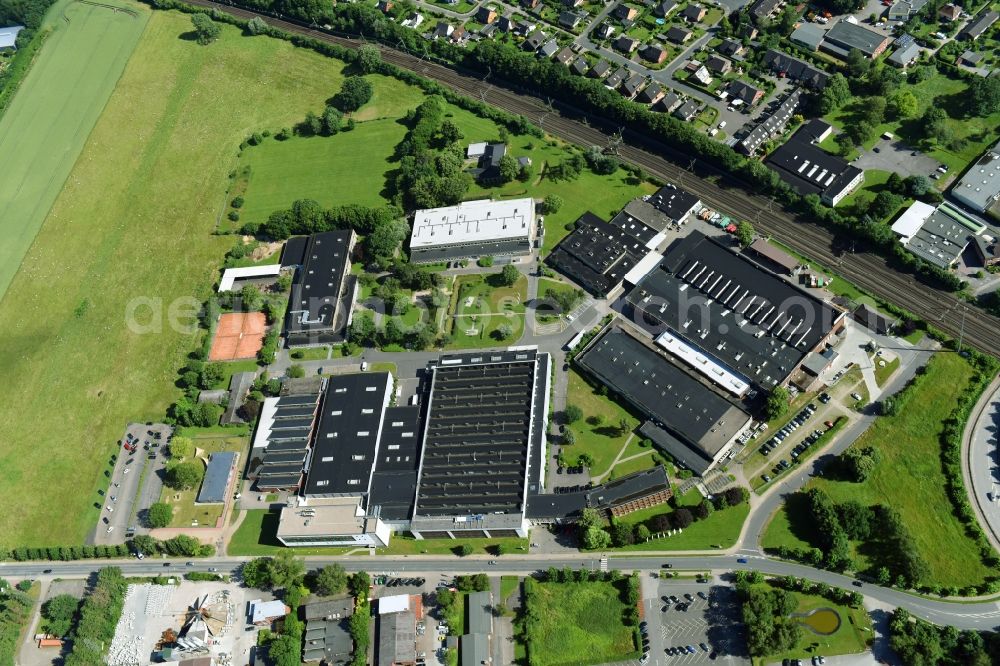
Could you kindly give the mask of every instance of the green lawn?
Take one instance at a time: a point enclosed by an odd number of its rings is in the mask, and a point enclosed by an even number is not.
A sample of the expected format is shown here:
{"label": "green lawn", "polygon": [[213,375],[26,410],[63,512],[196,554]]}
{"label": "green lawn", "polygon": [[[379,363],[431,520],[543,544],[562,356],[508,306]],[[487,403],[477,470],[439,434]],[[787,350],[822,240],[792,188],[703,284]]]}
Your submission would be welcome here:
{"label": "green lawn", "polygon": [[[546,294],[551,292],[557,295],[579,291],[578,288],[560,279],[543,278],[539,278],[538,283],[538,299],[546,298]],[[554,314],[538,314],[539,321],[544,323],[554,321],[558,315]],[[558,309],[557,303],[552,303],[552,307]],[[569,313],[559,313],[563,315]],[[581,302],[583,297],[581,296]]]}
{"label": "green lawn", "polygon": [[[829,494],[834,502],[856,500],[866,504],[886,504],[898,510],[913,536],[917,550],[929,566],[930,574],[924,585],[961,586],[980,583],[991,572],[981,562],[977,546],[954,516],[945,490],[946,482],[941,469],[939,436],[942,430],[942,422],[950,413],[958,396],[968,384],[972,370],[965,360],[954,354],[941,353],[934,356],[928,367],[928,373],[898,416],[881,417],[853,446],[875,446],[883,453],[883,460],[866,482],[860,484],[815,477],[806,488],[819,487]],[[785,507],[775,515],[764,534],[762,545],[766,548],[807,548],[810,527],[800,507],[794,504]],[[857,569],[863,571],[872,566],[877,555],[862,546],[857,551]]]}
{"label": "green lawn", "polygon": [[[681,533],[659,539],[654,539],[648,542],[625,547],[617,550],[626,551],[660,550],[667,551],[723,549],[733,546],[749,513],[749,504],[744,504],[715,511],[706,519],[695,522]],[[632,515],[624,517],[626,521],[632,522]],[[666,511],[666,507],[662,507],[658,513]]]}
{"label": "green lawn", "polygon": [[898,356],[897,357],[885,363],[885,366],[879,366],[878,363],[883,359],[877,359],[874,371],[876,382],[879,387],[882,387],[891,377],[900,366],[900,360]]}
{"label": "green lawn", "polygon": [[618,585],[606,582],[558,583],[538,583],[537,607],[536,611],[539,618],[539,628],[531,656],[531,664],[538,666],[564,666],[623,661],[637,654],[632,631],[622,623],[622,617],[626,607],[622,600],[618,586],[625,585],[622,580]]}
{"label": "green lawn", "polygon": [[[527,278],[522,275],[512,287],[496,286],[497,273],[486,277],[476,274],[456,277],[449,313],[452,341],[448,347],[454,349],[503,346],[515,344],[523,333],[525,303],[527,299]],[[502,340],[494,335],[505,323],[513,328],[513,335]]]}
{"label": "green lawn", "polygon": [[609,480],[626,476],[632,473],[655,467],[657,464],[653,457],[654,451],[648,449],[648,452],[638,457],[625,461],[620,462],[614,466],[610,475]]}
{"label": "green lawn", "polygon": [[[29,502],[0,518],[0,546],[79,544],[98,519],[95,491],[107,485],[103,467],[128,421],[158,420],[178,393],[173,382],[196,338],[170,322],[169,309],[207,295],[231,240],[211,235],[225,199],[227,176],[235,166],[235,147],[251,130],[293,124],[309,109],[319,109],[340,82],[340,63],[280,40],[241,36],[239,29],[223,25],[221,39],[207,47],[179,37],[191,31],[189,15],[175,12],[155,12],[56,202],[26,257],[29,269],[17,273],[0,305],[0,331],[4,331],[5,357],[0,397],[5,411],[0,423],[0,491],[9,496],[24,496],[44,486],[48,492],[46,502]],[[127,305],[148,297],[163,325],[147,333],[128,327]],[[96,38],[90,35],[66,57],[92,68],[85,54]],[[72,125],[81,115],[59,111],[58,124]],[[45,104],[36,104],[32,114],[46,114]],[[148,311],[139,311],[137,319],[149,323]],[[84,76],[84,87],[95,83]]]}
{"label": "green lawn", "polygon": [[[315,360],[324,360],[329,357],[331,351],[329,346],[325,345],[324,346],[303,348],[292,351],[292,362]],[[296,356],[299,352],[302,356]]]}
{"label": "green lawn", "polygon": [[[159,501],[172,505],[173,517],[170,527],[190,527],[197,521],[199,527],[214,527],[216,522],[223,514],[224,504],[211,504],[199,505],[195,503],[200,488],[179,491],[163,486]],[[193,431],[184,434],[191,437],[196,448],[198,456],[206,465],[211,454],[220,451],[235,451],[240,453],[240,458],[237,463],[239,470],[244,466],[249,440],[248,436],[227,436],[223,434],[197,434]]]}
{"label": "green lawn", "polygon": [[229,387],[232,375],[243,372],[255,372],[260,369],[256,360],[250,359],[245,360],[223,362],[223,375],[221,380],[215,384],[212,388],[219,389],[228,389]]}
{"label": "green lawn", "polygon": [[501,582],[500,601],[504,602],[519,588],[520,582],[520,577],[515,575],[506,575],[501,577]]}
{"label": "green lawn", "polygon": [[130,8],[129,13],[94,4],[60,1],[50,10],[45,25],[52,31],[7,110],[0,119],[0,153],[3,165],[0,188],[0,299],[4,295],[69,175],[141,35],[151,12],[145,5],[118,0],[108,0],[108,5]]}
{"label": "green lawn", "polygon": [[[574,432],[576,439],[574,445],[564,447],[565,454],[572,464],[580,454],[588,453],[593,457],[594,463],[590,470],[593,477],[608,473],[616,457],[628,439],[628,435],[618,435],[617,427],[623,417],[628,423],[630,432],[639,426],[639,421],[622,406],[608,398],[597,393],[575,370],[570,370],[567,394],[567,404],[572,404],[581,408],[584,418],[568,427]],[[588,422],[586,418],[600,416],[603,422],[595,426]]]}
{"label": "green lawn", "polygon": [[[271,556],[288,549],[276,540],[276,534],[278,523],[279,513],[262,509],[245,511],[246,516],[238,529],[232,536],[228,545],[227,554],[233,556]],[[293,552],[298,555],[343,555],[351,548],[311,547],[296,547]]]}
{"label": "green lawn", "polygon": [[856,608],[836,603],[820,595],[794,591],[798,604],[795,613],[806,613],[818,609],[833,609],[840,617],[841,623],[839,628],[830,635],[818,635],[804,626],[798,643],[792,650],[768,656],[766,663],[776,663],[780,660],[789,659],[800,659],[807,664],[814,655],[830,656],[862,653],[868,649],[868,641],[873,639],[871,618],[863,608]]}
{"label": "green lawn", "polygon": [[[382,195],[387,172],[394,168],[388,161],[406,132],[406,127],[393,118],[358,123],[354,130],[329,137],[294,137],[283,142],[269,137],[262,144],[245,149],[240,161],[241,169],[250,166],[248,181],[245,186],[245,203],[240,212],[242,222],[252,221],[263,222],[274,211],[288,208],[297,199],[314,199],[325,207],[354,203],[367,206],[380,206],[388,202]],[[408,107],[400,106],[399,114],[405,113]],[[420,102],[418,97],[412,106]]]}
{"label": "green lawn", "polygon": [[[875,136],[880,138],[882,133],[888,131],[904,140],[909,146],[920,147],[924,137],[919,121],[920,117],[929,106],[934,105],[944,109],[949,113],[948,125],[956,138],[965,140],[965,144],[956,150],[938,146],[931,147],[927,154],[950,167],[955,176],[974,160],[988,147],[996,143],[1000,125],[1000,111],[985,118],[963,118],[964,96],[968,86],[965,82],[939,74],[917,84],[902,84],[901,89],[910,90],[918,101],[919,109],[913,118],[886,122],[876,127]],[[859,100],[829,114],[826,119],[840,129],[853,122],[864,102]],[[870,148],[878,139],[869,142],[866,147]]]}

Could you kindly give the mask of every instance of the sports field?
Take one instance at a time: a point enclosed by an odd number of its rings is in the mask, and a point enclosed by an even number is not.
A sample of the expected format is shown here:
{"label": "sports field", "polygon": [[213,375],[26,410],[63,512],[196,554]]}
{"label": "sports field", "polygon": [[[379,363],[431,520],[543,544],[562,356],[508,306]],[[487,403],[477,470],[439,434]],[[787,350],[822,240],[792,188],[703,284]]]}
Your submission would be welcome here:
{"label": "sports field", "polygon": [[[238,143],[251,131],[293,124],[309,109],[318,109],[339,87],[341,64],[279,40],[241,36],[238,30],[224,25],[221,40],[205,47],[181,36],[192,30],[189,16],[156,11],[62,190],[0,306],[0,334],[4,339],[3,380],[0,384],[0,492],[12,509],[0,514],[0,546],[81,543],[97,521],[97,489],[107,483],[102,467],[127,421],[160,419],[175,394],[176,371],[194,344],[190,335],[169,325],[168,308],[181,297],[206,297],[231,239],[210,235],[224,205],[229,173],[236,167]],[[136,333],[125,324],[129,302],[143,297],[164,320],[154,333]],[[137,318],[149,324],[149,308]]]}
{"label": "sports field", "polygon": [[151,11],[142,4],[105,0],[106,4],[122,7],[129,11],[116,11],[112,8],[76,2],[59,2],[51,10],[46,23],[53,31],[0,122],[0,160],[3,166],[0,181],[0,282],[0,294],[2,298],[78,157],[140,37]]}

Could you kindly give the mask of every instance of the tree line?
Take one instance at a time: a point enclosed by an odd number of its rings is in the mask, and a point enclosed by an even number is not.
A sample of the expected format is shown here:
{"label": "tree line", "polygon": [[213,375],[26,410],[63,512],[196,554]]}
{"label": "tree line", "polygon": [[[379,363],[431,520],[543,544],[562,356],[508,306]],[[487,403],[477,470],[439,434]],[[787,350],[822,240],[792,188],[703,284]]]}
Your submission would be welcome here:
{"label": "tree line", "polygon": [[410,129],[396,149],[400,164],[395,180],[395,198],[405,209],[422,209],[453,205],[461,201],[472,183],[472,178],[464,169],[465,150],[461,144],[462,134],[455,123],[445,118],[446,101],[437,95],[428,98],[406,117],[406,122],[410,125]]}
{"label": "tree line", "polygon": [[0,662],[3,666],[14,665],[22,629],[29,621],[34,601],[26,594],[26,590],[12,588],[7,581],[0,579]]}
{"label": "tree line", "polygon": [[1000,635],[994,632],[961,631],[953,626],[938,626],[914,617],[906,610],[898,608],[892,612],[889,624],[891,647],[905,666],[989,666],[1000,662]]}
{"label": "tree line", "polygon": [[68,666],[91,666],[102,663],[108,646],[114,636],[116,625],[122,613],[127,583],[118,567],[105,567],[98,572],[96,584],[93,589],[85,598],[79,610],[79,619],[72,637],[72,649],[63,662]]}

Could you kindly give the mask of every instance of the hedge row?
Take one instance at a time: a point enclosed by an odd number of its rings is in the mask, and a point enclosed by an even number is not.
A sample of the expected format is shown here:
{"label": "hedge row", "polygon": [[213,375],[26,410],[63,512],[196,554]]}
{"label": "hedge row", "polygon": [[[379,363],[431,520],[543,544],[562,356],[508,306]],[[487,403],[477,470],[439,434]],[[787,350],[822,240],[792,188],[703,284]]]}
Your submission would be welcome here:
{"label": "hedge row", "polygon": [[88,559],[117,558],[129,557],[133,552],[142,551],[145,555],[160,554],[175,556],[198,557],[211,556],[214,552],[214,547],[203,545],[191,536],[179,535],[163,542],[147,536],[140,536],[123,544],[107,545],[58,546],[43,548],[18,547],[11,549],[0,549],[0,561],[70,561]]}
{"label": "hedge row", "polygon": [[114,636],[117,623],[122,613],[127,583],[118,567],[107,567],[99,570],[95,587],[85,599],[79,611],[79,619],[72,639],[72,650],[63,663],[67,666],[92,666],[103,663],[107,650]]}

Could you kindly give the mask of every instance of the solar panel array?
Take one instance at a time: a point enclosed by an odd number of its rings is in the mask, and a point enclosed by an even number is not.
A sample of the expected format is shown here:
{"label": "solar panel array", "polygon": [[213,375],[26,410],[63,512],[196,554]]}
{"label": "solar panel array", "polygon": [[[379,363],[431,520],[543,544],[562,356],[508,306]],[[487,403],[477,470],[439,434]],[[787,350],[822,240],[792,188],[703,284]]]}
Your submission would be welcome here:
{"label": "solar panel array", "polygon": [[472,365],[440,366],[435,369],[417,500],[417,515],[434,516],[518,512],[522,509],[536,364],[533,354],[530,360]]}

